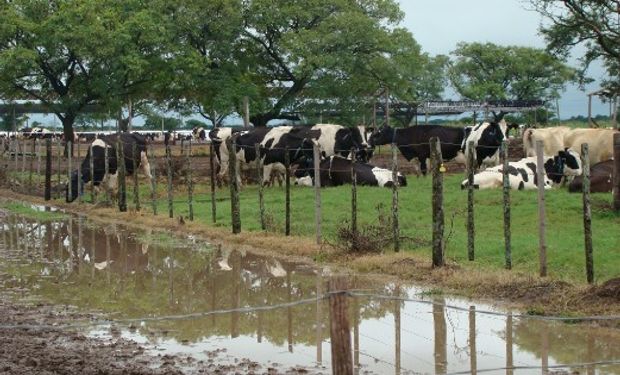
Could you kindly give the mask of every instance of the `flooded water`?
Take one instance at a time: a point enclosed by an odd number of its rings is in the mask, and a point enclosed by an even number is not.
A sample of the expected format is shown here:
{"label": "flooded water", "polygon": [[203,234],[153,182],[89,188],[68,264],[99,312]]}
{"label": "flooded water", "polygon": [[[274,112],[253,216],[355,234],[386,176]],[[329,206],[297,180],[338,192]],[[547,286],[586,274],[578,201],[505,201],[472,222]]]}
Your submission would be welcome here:
{"label": "flooded water", "polygon": [[[30,301],[45,300],[56,304],[75,306],[84,311],[105,313],[111,321],[74,322],[89,335],[97,337],[121,336],[144,344],[154,354],[173,354],[190,355],[199,360],[234,363],[247,359],[265,366],[286,369],[301,367],[320,373],[331,373],[328,301],[323,298],[332,271],[199,242],[193,238],[179,239],[147,231],[137,232],[118,226],[90,222],[82,217],[38,222],[0,211],[0,289],[13,298]],[[348,298],[354,361],[357,372],[386,374],[409,373],[442,374],[480,372],[514,374],[544,373],[561,370],[586,374],[620,374],[620,364],[609,364],[620,360],[620,333],[609,329],[516,317],[498,307],[455,298],[426,296],[415,286],[382,281],[374,277],[355,276],[347,281],[355,296]],[[481,310],[504,313],[499,315],[480,314]]]}

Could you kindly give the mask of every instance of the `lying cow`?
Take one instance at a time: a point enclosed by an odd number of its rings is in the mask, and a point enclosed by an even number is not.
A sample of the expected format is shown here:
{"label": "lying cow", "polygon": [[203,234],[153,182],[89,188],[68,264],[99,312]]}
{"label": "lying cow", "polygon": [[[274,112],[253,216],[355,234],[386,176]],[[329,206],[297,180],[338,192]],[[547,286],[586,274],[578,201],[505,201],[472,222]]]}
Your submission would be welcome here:
{"label": "lying cow", "polygon": [[[568,176],[576,176],[581,174],[581,168],[580,155],[569,149],[562,150],[555,156],[544,157],[544,168],[545,172],[543,185],[545,189],[549,189],[562,182],[563,177]],[[510,187],[515,190],[536,189],[539,183],[537,173],[537,157],[528,157],[515,162],[509,162],[508,172]],[[499,188],[503,186],[503,165],[485,169],[485,170],[474,175],[474,187],[481,189]],[[468,180],[464,180],[461,184],[462,190],[468,186]]]}
{"label": "lying cow", "polygon": [[[353,163],[351,159],[347,159],[340,156],[331,156],[321,161],[320,166],[320,177],[321,187],[336,186],[352,183],[351,169]],[[372,186],[389,187],[393,186],[392,170],[381,168],[362,162],[355,162],[353,165],[355,171],[357,184],[361,185]],[[314,186],[314,167],[299,169],[295,173],[297,185],[310,186]],[[400,173],[398,173],[398,182],[399,186],[406,186],[406,178]]]}
{"label": "lying cow", "polygon": [[[147,146],[146,140],[141,134],[119,133],[105,136],[92,142],[92,147],[89,147],[87,154],[80,167],[82,184],[78,184],[78,170],[73,171],[71,177],[71,196],[67,186],[67,202],[71,202],[75,200],[82,191],[84,185],[91,181],[91,157],[94,169],[93,174],[94,179],[92,182],[95,186],[99,186],[103,182],[112,190],[116,189],[117,173],[117,142],[119,135],[123,148],[126,175],[132,175],[134,172],[134,161],[137,167],[141,166],[145,175],[150,179],[151,178],[150,167],[146,152]],[[105,149],[108,148],[108,169],[109,175],[105,176]],[[136,150],[136,154],[133,153],[135,145]]]}
{"label": "lying cow", "polygon": [[[613,187],[613,179],[614,159],[604,161],[596,164],[591,167],[590,190],[595,193],[602,192],[611,192]],[[568,185],[569,192],[582,192],[583,186],[583,176],[578,176]]]}

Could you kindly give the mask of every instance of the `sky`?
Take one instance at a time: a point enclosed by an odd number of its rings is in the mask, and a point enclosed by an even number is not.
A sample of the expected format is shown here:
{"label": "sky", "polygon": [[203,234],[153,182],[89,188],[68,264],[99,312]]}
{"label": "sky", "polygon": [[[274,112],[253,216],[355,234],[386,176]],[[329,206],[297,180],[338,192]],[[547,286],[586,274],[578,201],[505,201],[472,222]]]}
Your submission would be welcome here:
{"label": "sky", "polygon": [[[447,54],[454,50],[458,42],[489,42],[501,45],[514,45],[545,48],[544,38],[538,34],[538,29],[542,19],[540,15],[534,11],[526,9],[528,1],[519,0],[397,0],[405,15],[402,26],[410,30],[424,51],[432,55]],[[587,116],[587,94],[574,86],[568,86],[560,99],[560,117],[564,119],[579,115]],[[593,114],[609,115],[609,105],[593,98]],[[591,68],[588,75],[598,80],[605,73],[599,64]],[[580,56],[579,51],[574,52],[568,64],[577,67],[577,60]],[[600,88],[596,82],[586,87],[586,92],[591,92]]]}

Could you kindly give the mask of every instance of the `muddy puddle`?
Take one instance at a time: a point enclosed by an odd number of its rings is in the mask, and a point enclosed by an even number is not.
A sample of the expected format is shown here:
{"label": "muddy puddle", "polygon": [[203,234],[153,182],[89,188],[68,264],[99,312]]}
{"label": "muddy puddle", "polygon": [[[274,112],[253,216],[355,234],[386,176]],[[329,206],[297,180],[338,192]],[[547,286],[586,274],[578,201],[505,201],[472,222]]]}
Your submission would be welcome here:
{"label": "muddy puddle", "polygon": [[[186,362],[197,361],[233,365],[246,364],[245,371],[267,372],[272,368],[314,373],[331,373],[328,302],[323,298],[332,272],[329,268],[313,268],[307,265],[216,246],[191,238],[179,239],[149,231],[131,231],[118,225],[104,225],[79,217],[38,221],[2,212],[0,218],[0,286],[3,296],[27,303],[45,301],[61,306],[71,306],[104,318],[65,322],[90,336],[100,338],[123,337],[144,345],[148,353],[159,357],[174,356],[174,365],[182,369]],[[479,372],[517,374],[543,373],[620,374],[620,334],[612,329],[519,317],[497,306],[442,296],[432,296],[413,286],[382,281],[375,277],[352,276],[348,281],[354,295],[348,298],[354,361],[358,373],[469,373],[475,368]]]}

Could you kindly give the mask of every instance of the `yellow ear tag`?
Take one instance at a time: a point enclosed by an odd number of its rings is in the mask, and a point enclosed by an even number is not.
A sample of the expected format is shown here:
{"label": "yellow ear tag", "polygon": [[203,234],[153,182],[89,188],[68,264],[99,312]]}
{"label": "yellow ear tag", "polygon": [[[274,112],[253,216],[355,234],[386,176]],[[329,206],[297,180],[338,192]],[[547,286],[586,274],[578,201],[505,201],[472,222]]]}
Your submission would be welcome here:
{"label": "yellow ear tag", "polygon": [[446,169],[443,163],[440,166],[439,170],[441,173],[445,173],[446,171]]}

